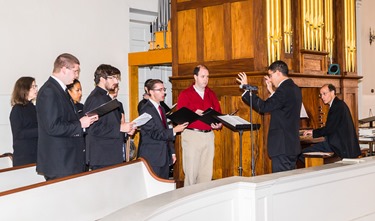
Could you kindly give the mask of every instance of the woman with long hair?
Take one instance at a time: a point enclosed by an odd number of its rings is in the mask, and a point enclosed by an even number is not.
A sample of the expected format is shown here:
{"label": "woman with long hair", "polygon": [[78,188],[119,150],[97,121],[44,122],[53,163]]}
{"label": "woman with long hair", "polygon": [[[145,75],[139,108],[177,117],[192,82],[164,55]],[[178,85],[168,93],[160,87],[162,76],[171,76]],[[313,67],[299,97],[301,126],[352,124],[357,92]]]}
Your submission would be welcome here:
{"label": "woman with long hair", "polygon": [[38,90],[36,83],[35,78],[31,77],[20,77],[16,82],[13,91],[12,95],[11,100],[12,109],[10,115],[10,121],[13,138],[13,166],[17,166],[29,164],[36,163],[37,155],[38,130],[37,115],[35,106],[33,102],[36,99]]}

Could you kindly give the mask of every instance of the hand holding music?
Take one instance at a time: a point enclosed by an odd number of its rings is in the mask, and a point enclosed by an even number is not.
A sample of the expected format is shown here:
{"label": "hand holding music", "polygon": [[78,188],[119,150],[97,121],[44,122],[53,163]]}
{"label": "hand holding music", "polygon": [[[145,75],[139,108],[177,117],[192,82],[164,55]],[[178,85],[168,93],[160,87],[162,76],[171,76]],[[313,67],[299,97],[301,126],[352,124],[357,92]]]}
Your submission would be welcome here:
{"label": "hand holding music", "polygon": [[123,132],[124,132],[130,135],[133,135],[137,127],[136,126],[134,122],[123,122],[125,123],[121,123],[120,126],[120,131]]}
{"label": "hand holding music", "polygon": [[173,128],[173,132],[176,133],[181,132],[187,127],[189,123],[188,122],[184,122],[186,123],[180,124],[178,125]]}
{"label": "hand holding music", "polygon": [[99,116],[98,115],[88,116],[87,115],[81,118],[80,119],[81,126],[82,128],[86,128],[90,126],[93,123],[99,119]]}
{"label": "hand holding music", "polygon": [[312,130],[305,130],[303,134],[303,136],[312,136],[312,132],[313,134]]}
{"label": "hand holding music", "polygon": [[204,111],[202,110],[198,109],[194,112],[200,116],[202,116]]}
{"label": "hand holding music", "polygon": [[212,123],[211,126],[212,129],[217,130],[222,128],[222,123]]}

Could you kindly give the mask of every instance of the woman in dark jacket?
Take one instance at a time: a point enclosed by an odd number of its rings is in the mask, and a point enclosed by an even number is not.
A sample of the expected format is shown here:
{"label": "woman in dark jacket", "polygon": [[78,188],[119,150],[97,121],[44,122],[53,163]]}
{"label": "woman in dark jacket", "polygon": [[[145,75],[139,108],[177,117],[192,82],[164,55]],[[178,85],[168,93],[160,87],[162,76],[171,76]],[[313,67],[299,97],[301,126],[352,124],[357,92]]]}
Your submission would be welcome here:
{"label": "woman in dark jacket", "polygon": [[36,163],[37,155],[38,129],[37,117],[36,110],[35,106],[33,102],[36,98],[38,90],[34,77],[20,77],[16,82],[13,91],[12,95],[11,100],[12,109],[10,115],[10,121],[13,138],[13,166],[17,166],[29,164]]}
{"label": "woman in dark jacket", "polygon": [[83,105],[84,104],[80,103],[82,96],[82,89],[81,84],[79,80],[75,79],[72,84],[68,85],[67,86],[68,91],[71,98],[74,104],[75,108],[75,110],[79,116],[79,118],[83,117],[84,116],[83,111]]}

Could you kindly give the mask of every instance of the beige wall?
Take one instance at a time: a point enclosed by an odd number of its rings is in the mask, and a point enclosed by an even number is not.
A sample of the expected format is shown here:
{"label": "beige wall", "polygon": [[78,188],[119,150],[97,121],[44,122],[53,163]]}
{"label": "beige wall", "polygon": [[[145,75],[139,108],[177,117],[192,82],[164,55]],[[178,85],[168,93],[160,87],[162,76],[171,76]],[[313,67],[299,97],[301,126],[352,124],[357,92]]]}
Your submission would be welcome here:
{"label": "beige wall", "polygon": [[371,92],[371,90],[375,90],[375,41],[370,46],[369,39],[369,29],[375,30],[375,15],[374,11],[375,7],[375,1],[371,0],[357,0],[357,22],[358,54],[358,73],[364,77],[360,82],[359,87],[359,119],[369,117],[370,108],[375,115],[375,92]]}
{"label": "beige wall", "polygon": [[157,0],[61,0],[48,1],[40,0],[14,0],[10,1],[0,0],[0,54],[2,81],[0,81],[0,154],[4,152],[12,152],[12,137],[9,123],[10,103],[10,96],[15,81],[22,76],[35,76],[39,88],[51,74],[54,59],[61,53],[68,52],[77,56],[81,62],[81,74],[80,78],[83,88],[83,101],[94,87],[93,74],[97,66],[103,63],[111,64],[119,68],[123,74],[119,99],[124,104],[124,108],[128,110],[127,98],[129,94],[127,84],[127,58],[129,50],[129,8],[140,9],[157,12]]}

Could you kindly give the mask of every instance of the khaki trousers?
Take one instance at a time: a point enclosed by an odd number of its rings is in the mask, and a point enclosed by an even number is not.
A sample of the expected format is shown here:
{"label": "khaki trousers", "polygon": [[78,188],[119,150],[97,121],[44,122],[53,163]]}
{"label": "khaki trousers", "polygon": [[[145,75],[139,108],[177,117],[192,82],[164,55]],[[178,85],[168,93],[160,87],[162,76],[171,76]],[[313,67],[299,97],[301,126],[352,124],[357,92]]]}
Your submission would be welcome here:
{"label": "khaki trousers", "polygon": [[213,167],[214,149],[214,135],[213,131],[205,133],[186,129],[181,133],[182,145],[182,152],[183,168],[185,175],[184,186],[189,186],[198,183],[207,182],[212,180]]}

